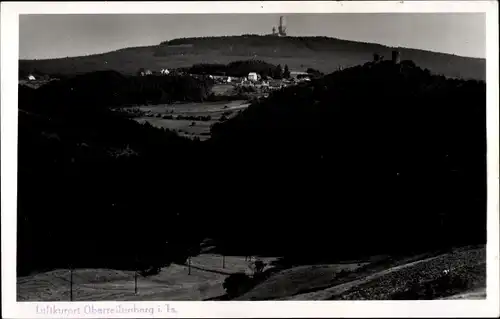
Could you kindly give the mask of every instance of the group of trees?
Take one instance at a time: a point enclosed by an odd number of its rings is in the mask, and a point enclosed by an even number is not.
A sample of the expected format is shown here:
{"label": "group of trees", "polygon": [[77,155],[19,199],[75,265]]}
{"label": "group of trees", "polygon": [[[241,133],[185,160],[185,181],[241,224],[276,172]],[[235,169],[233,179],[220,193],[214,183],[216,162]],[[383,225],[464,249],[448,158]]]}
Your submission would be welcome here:
{"label": "group of trees", "polygon": [[318,70],[313,68],[309,68],[305,71],[311,76],[317,78],[324,76],[324,74]]}
{"label": "group of trees", "polygon": [[[199,80],[189,76],[148,76],[144,77],[138,76],[125,76],[115,71],[100,71],[77,76],[63,81],[51,82],[32,92],[33,99],[43,101],[45,109],[75,111],[88,112],[92,108],[103,108],[125,106],[125,105],[162,104],[178,101],[204,101],[210,94],[214,82],[207,78]],[[38,103],[34,104],[27,103],[25,107],[38,107]]]}
{"label": "group of trees", "polygon": [[[21,272],[48,267],[64,267],[70,262],[83,266],[124,268],[137,265],[134,255],[145,265],[159,265],[186,258],[203,236],[212,237],[229,252],[281,255],[296,260],[355,257],[360,255],[431,249],[445,246],[486,242],[486,107],[484,82],[447,79],[430,73],[405,60],[400,64],[383,61],[345,69],[314,80],[307,85],[290,87],[273,93],[268,99],[256,102],[244,111],[213,126],[211,138],[206,142],[192,141],[178,136],[173,132],[139,124],[110,111],[106,107],[149,98],[162,91],[172,99],[195,99],[208,84],[187,78],[152,77],[128,78],[115,73],[96,73],[42,87],[38,93],[26,88],[19,91],[18,266]],[[192,186],[198,177],[210,178],[210,172],[216,172],[207,187]],[[222,189],[224,205],[213,199],[221,197]]]}
{"label": "group of trees", "polygon": [[260,74],[262,78],[270,77],[274,79],[287,79],[291,77],[290,72],[288,66],[289,65],[285,65],[284,70],[283,68],[279,63],[276,67],[271,69],[262,71]]}

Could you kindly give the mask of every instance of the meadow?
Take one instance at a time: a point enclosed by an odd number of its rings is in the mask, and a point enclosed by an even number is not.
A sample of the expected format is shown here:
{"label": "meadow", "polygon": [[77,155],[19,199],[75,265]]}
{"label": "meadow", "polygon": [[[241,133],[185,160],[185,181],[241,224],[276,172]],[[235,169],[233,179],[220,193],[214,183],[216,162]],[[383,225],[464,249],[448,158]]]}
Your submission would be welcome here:
{"label": "meadow", "polygon": [[[223,115],[227,120],[233,117],[241,110],[243,110],[249,106],[248,102],[244,100],[238,100],[227,102],[223,101],[217,102],[184,103],[180,103],[165,105],[141,106],[132,108],[139,111],[143,115],[133,118],[141,124],[146,122],[156,127],[172,130],[182,136],[192,138],[196,137],[202,140],[208,139],[210,135],[211,126],[221,120]],[[201,117],[210,118],[207,120],[196,120]],[[123,108],[124,112],[131,109]]]}

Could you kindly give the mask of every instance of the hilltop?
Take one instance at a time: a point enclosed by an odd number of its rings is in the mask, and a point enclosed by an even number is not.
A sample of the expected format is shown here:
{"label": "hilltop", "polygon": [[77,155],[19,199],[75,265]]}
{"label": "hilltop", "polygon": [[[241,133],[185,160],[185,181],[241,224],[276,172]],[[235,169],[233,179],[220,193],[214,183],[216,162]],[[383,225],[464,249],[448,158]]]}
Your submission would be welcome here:
{"label": "hilltop", "polygon": [[[358,65],[371,61],[375,52],[389,59],[393,48],[379,44],[358,42],[326,37],[283,37],[248,35],[236,36],[193,38],[183,38],[166,41],[154,46],[137,47],[127,48],[107,53],[85,56],[43,60],[20,60],[20,75],[36,71],[51,74],[70,75],[105,70],[115,70],[124,74],[135,74],[141,67],[157,71],[163,68],[176,68],[187,67],[199,63],[214,63],[223,64],[253,58],[265,61],[272,64],[288,65],[293,70],[317,69],[325,73],[334,72],[339,66],[348,67]],[[402,59],[411,60],[423,68],[427,68],[436,74],[441,74],[451,77],[485,80],[485,59],[463,57],[447,54],[407,48],[400,48]]]}

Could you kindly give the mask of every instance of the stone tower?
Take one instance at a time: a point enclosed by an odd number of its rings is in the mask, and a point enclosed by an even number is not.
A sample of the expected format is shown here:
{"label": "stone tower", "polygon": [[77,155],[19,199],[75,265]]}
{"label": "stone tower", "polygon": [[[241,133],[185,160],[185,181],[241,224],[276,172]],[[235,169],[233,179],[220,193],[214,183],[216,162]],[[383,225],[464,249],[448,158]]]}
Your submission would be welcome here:
{"label": "stone tower", "polygon": [[395,64],[399,64],[400,62],[400,54],[399,50],[393,50],[392,53],[392,62]]}
{"label": "stone tower", "polygon": [[278,32],[280,36],[286,36],[286,23],[285,18],[284,16],[280,16],[279,26],[278,28]]}

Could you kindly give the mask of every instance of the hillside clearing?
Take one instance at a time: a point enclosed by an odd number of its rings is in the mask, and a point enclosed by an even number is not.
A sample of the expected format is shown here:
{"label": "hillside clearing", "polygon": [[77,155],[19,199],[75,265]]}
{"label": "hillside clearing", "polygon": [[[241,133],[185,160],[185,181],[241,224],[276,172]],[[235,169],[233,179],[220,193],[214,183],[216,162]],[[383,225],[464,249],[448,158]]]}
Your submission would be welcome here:
{"label": "hillside clearing", "polygon": [[[197,137],[201,140],[209,139],[211,126],[219,120],[225,113],[228,118],[249,106],[249,103],[243,100],[227,102],[223,101],[219,102],[187,103],[177,103],[169,105],[139,106],[134,108],[146,113],[146,116],[139,116],[134,119],[141,124],[147,122],[156,127],[174,130],[180,135],[188,137]],[[198,116],[210,116],[210,120],[206,121],[202,121],[187,119],[175,119],[179,116],[195,117]],[[131,108],[123,108],[124,111]]]}

